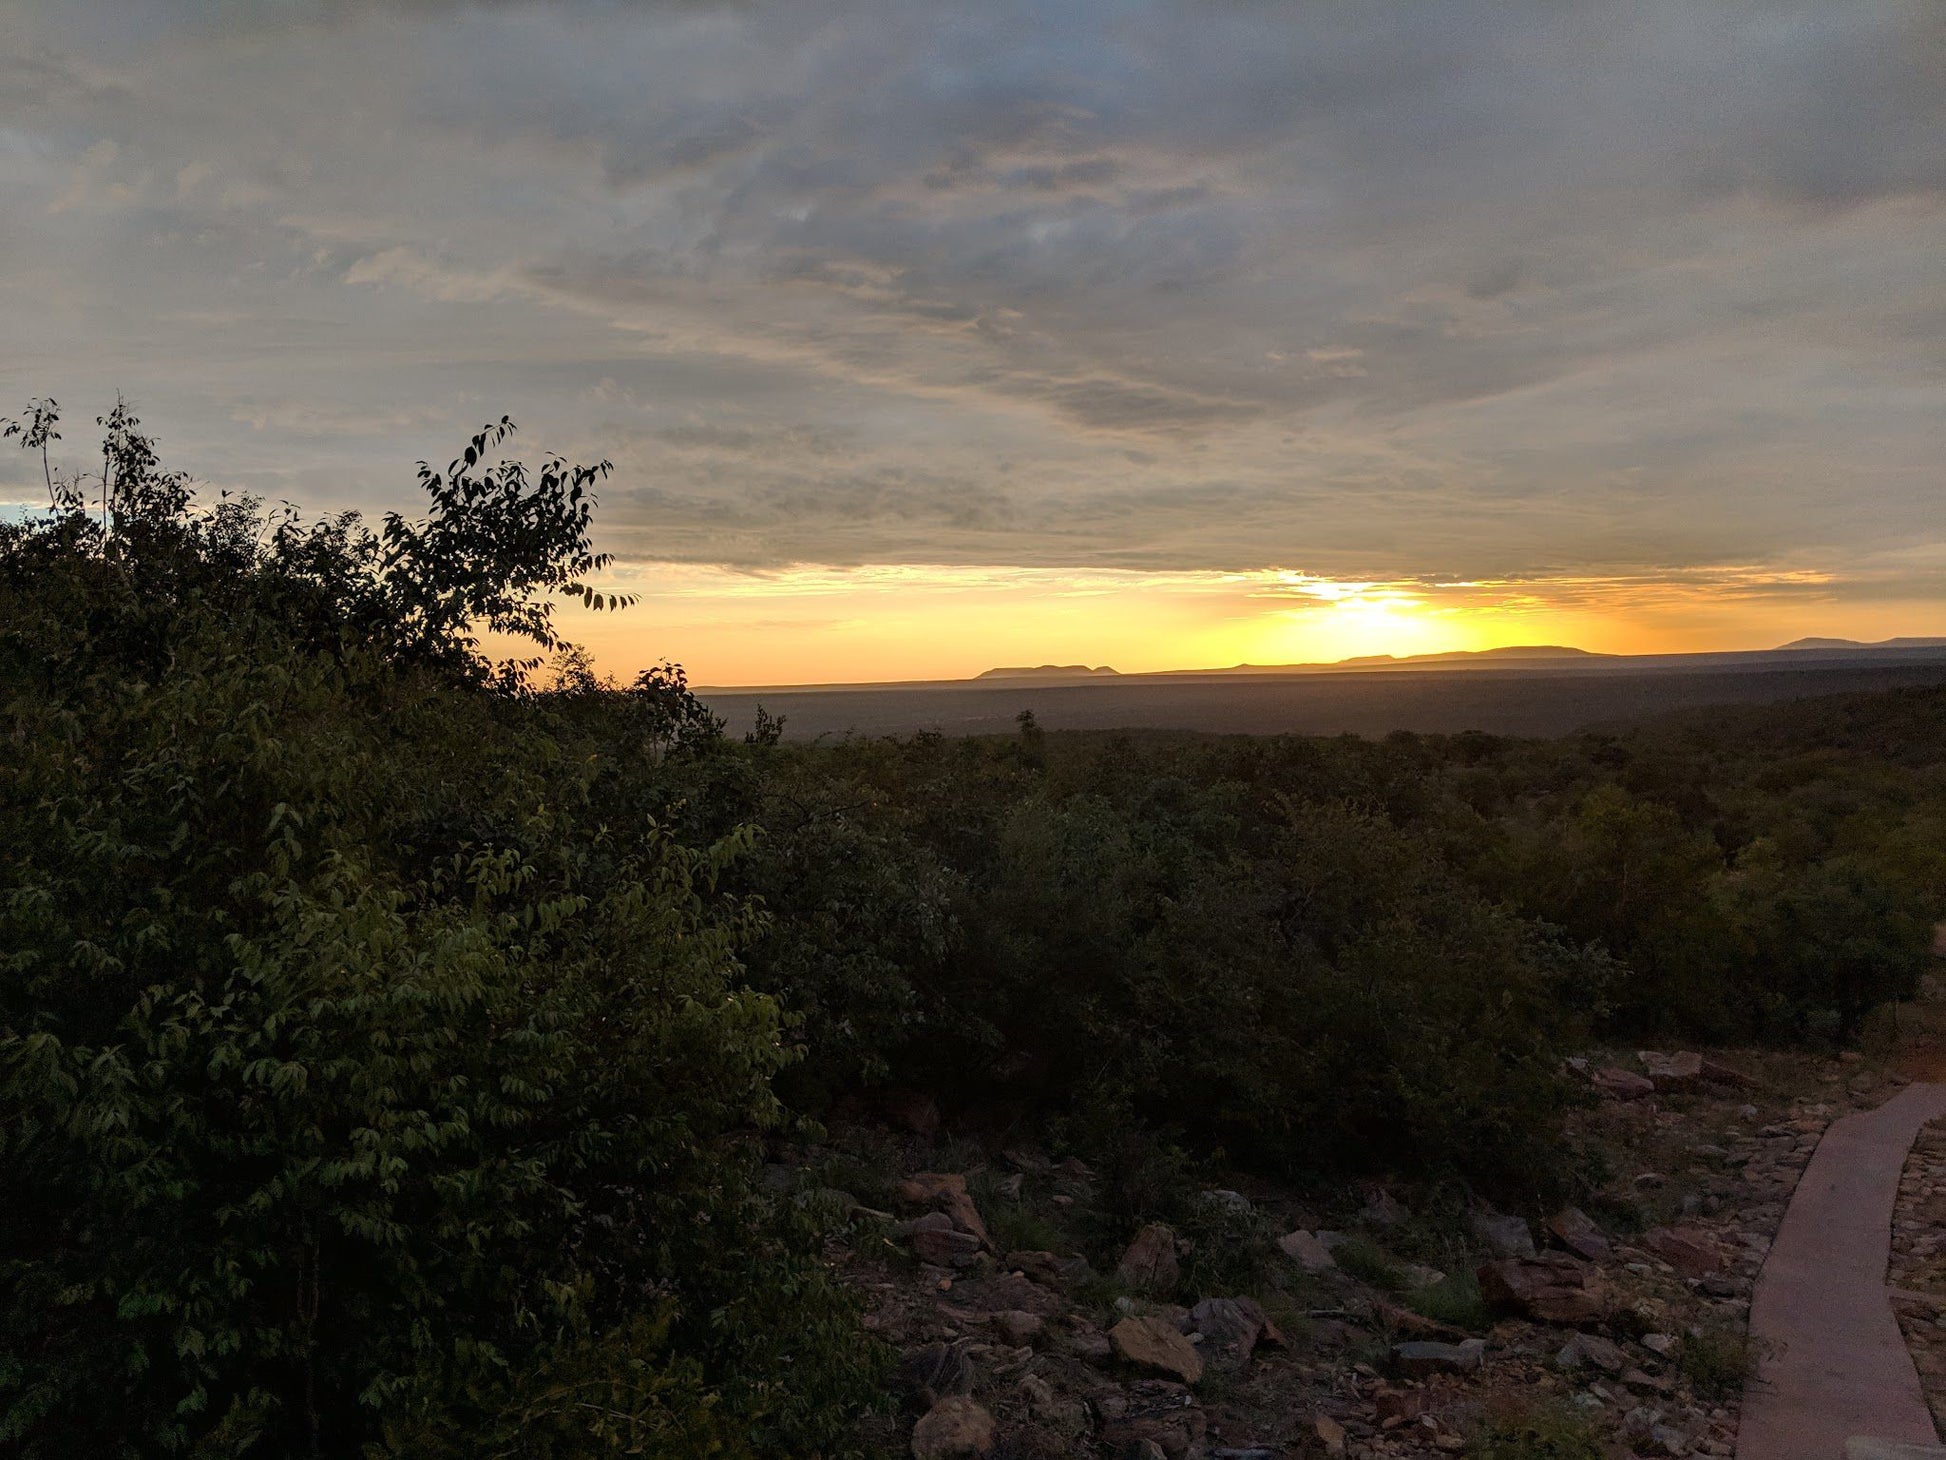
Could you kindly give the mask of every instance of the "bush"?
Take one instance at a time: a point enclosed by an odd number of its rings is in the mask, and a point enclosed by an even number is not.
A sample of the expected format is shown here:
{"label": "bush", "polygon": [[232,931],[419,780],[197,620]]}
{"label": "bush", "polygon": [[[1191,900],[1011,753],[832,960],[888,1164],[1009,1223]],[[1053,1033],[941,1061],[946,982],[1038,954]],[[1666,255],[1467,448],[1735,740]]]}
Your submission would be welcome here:
{"label": "bush", "polygon": [[[297,577],[287,557],[230,552],[245,519],[192,520],[184,494],[136,475],[120,479],[112,535],[65,517],[0,529],[0,694],[10,755],[0,762],[0,1183],[0,1446],[22,1455],[359,1453],[815,1453],[833,1449],[875,1392],[875,1355],[818,1258],[818,1232],[759,1193],[756,1141],[782,1114],[768,1082],[788,1057],[776,1002],[743,987],[735,954],[763,927],[760,911],[721,886],[751,833],[685,845],[652,818],[610,826],[596,798],[607,767],[551,738],[547,705],[482,688],[494,677],[425,601],[418,628],[377,648],[321,638],[265,609],[298,589],[342,596],[347,623],[373,579]],[[545,637],[520,585],[549,579],[546,566],[514,574],[495,611]],[[522,553],[518,533],[478,542],[452,526],[481,553]],[[124,439],[128,473],[151,471]]]}
{"label": "bush", "polygon": [[1491,1326],[1492,1314],[1481,1293],[1476,1276],[1471,1271],[1446,1275],[1440,1282],[1412,1291],[1407,1297],[1407,1306],[1423,1316],[1464,1330],[1482,1332]]}

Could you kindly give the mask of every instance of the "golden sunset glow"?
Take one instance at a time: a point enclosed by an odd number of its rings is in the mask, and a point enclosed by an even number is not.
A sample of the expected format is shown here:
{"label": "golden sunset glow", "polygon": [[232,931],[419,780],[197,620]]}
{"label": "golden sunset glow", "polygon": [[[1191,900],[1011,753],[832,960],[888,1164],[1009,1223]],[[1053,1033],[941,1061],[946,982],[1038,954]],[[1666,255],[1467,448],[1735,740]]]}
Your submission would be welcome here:
{"label": "golden sunset glow", "polygon": [[998,666],[1048,663],[1109,665],[1125,673],[1307,663],[1554,643],[1607,653],[1673,653],[1770,647],[1806,634],[1844,634],[1866,639],[1946,628],[1935,606],[1909,597],[1848,604],[1830,575],[1810,570],[1776,571],[1729,565],[1683,572],[1460,582],[1339,580],[1283,569],[1242,572],[1154,572],[919,565],[843,568],[800,566],[758,575],[699,565],[639,564],[613,575],[610,587],[639,596],[637,606],[620,614],[571,612],[563,625],[590,647],[603,670],[624,677],[664,656],[682,662],[696,683],[724,686],[964,678]]}

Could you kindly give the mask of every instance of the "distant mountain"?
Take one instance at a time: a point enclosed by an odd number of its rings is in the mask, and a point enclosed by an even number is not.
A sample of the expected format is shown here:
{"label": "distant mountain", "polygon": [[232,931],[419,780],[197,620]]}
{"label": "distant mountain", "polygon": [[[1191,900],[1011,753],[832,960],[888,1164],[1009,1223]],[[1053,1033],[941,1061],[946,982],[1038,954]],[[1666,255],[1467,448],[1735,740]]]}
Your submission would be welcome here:
{"label": "distant mountain", "polygon": [[1522,645],[1471,651],[1450,651],[1404,656],[1382,655],[1360,656],[1331,662],[1269,665],[1240,664],[1229,669],[1209,672],[1226,673],[1275,673],[1279,672],[1408,667],[1445,664],[1450,665],[1512,660],[1526,661],[1559,660],[1589,661],[1616,657],[1568,646],[1544,645]]}
{"label": "distant mountain", "polygon": [[1031,678],[1067,678],[1117,676],[1119,671],[1107,666],[1091,667],[1084,665],[1050,665],[1029,667],[997,667],[983,672],[975,677],[981,680]]}
{"label": "distant mountain", "polygon": [[1405,656],[1380,655],[1360,657],[1337,661],[1338,666],[1352,666],[1364,664],[1402,664],[1468,661],[1487,659],[1537,659],[1566,658],[1587,659],[1612,657],[1570,646],[1542,645],[1524,645],[1499,647],[1475,651],[1451,651]]}
{"label": "distant mountain", "polygon": [[1879,641],[1863,641],[1841,638],[1805,637],[1780,646],[1776,652],[1807,650],[1872,650],[1914,648],[1935,648],[1946,647],[1946,637],[1930,637],[1902,636]]}

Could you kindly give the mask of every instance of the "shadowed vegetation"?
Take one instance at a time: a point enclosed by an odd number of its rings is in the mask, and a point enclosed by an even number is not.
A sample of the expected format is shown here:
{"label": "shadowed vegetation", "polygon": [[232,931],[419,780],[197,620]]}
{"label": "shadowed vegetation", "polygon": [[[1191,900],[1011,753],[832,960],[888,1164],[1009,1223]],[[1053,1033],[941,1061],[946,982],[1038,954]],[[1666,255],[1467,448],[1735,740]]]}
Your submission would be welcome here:
{"label": "shadowed vegetation", "polygon": [[[550,599],[598,600],[590,514],[603,468],[504,461],[505,421],[475,437],[447,471],[421,470],[424,516],[310,521],[242,498],[203,505],[118,406],[95,481],[46,473],[51,511],[0,528],[0,1177],[0,1443],[21,1454],[838,1454],[882,1390],[880,1359],[824,1265],[820,1213],[767,1195],[758,1164],[804,1120],[890,1092],[931,1097],[961,1132],[1038,1129],[1091,1160],[1114,1236],[1153,1216],[1189,1233],[1195,1281],[1243,1285],[1270,1259],[1270,1231],[1244,1208],[1197,1200],[1195,1176],[1218,1161],[1304,1185],[1402,1173],[1512,1203],[1540,1202],[1572,1180],[1560,1117],[1578,1096],[1562,1058],[1590,1036],[1842,1041],[1876,1005],[1913,992],[1946,882],[1946,692],[1925,691],[1702,718],[1556,742],[1399,735],[1382,741],[1044,734],[790,745],[771,723],[731,740],[670,665],[612,686],[556,633]],[[1574,1434],[1515,1425],[1478,1453],[1580,1455]],[[1460,1282],[1411,1295],[1433,1317],[1476,1322],[1478,1293]],[[1053,1242],[1048,1220],[988,1197],[1007,1242]],[[16,434],[38,453],[59,421],[43,402]],[[491,660],[487,633],[526,641],[524,659]],[[1729,1359],[1685,1348],[1687,1367],[1729,1374]]]}

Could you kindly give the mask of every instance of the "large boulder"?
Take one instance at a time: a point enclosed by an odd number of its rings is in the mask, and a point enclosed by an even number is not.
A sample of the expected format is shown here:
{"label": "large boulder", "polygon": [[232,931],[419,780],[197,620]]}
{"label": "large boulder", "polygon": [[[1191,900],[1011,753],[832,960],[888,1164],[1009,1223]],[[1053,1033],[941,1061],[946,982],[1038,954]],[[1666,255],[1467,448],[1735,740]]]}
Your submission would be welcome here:
{"label": "large boulder", "polygon": [[1161,1317],[1133,1316],[1124,1319],[1111,1328],[1108,1337],[1114,1353],[1123,1360],[1139,1367],[1170,1376],[1192,1386],[1202,1378],[1204,1364],[1193,1343]]}
{"label": "large boulder", "polygon": [[962,1457],[981,1457],[991,1453],[995,1442],[995,1424],[991,1415],[978,1403],[966,1396],[952,1395],[941,1400],[919,1420],[912,1433],[911,1446],[915,1460],[958,1460]]}
{"label": "large boulder", "polygon": [[1131,1242],[1117,1266],[1115,1276],[1123,1283],[1144,1292],[1169,1292],[1177,1286],[1180,1274],[1175,1233],[1163,1224],[1151,1224],[1142,1228]]}
{"label": "large boulder", "polygon": [[1503,1258],[1482,1265],[1476,1272],[1483,1298],[1495,1308],[1516,1313],[1536,1321],[1574,1326],[1601,1321],[1614,1310],[1615,1294],[1593,1266],[1565,1253],[1549,1251],[1532,1258]]}

